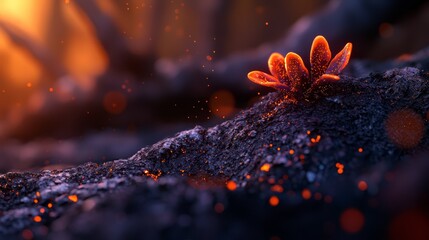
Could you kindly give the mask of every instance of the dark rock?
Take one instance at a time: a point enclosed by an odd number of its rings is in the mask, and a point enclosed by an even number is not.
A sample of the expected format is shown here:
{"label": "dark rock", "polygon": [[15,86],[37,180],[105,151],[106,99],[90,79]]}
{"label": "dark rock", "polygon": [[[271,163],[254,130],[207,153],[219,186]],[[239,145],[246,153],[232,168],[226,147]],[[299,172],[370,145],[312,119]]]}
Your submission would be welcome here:
{"label": "dark rock", "polygon": [[[4,238],[13,239],[30,233],[37,238],[60,239],[230,239],[338,238],[386,238],[395,231],[408,236],[406,223],[402,229],[392,229],[405,211],[412,211],[419,226],[426,226],[428,219],[424,200],[428,200],[427,161],[422,160],[427,157],[428,133],[424,133],[417,146],[404,150],[391,142],[384,125],[390,113],[400,109],[410,109],[423,119],[427,128],[427,115],[429,108],[429,78],[427,72],[408,67],[360,78],[341,76],[341,87],[353,89],[335,97],[318,101],[313,104],[291,102],[278,92],[269,94],[253,107],[240,113],[233,119],[208,129],[199,126],[142,149],[129,159],[119,160],[98,165],[91,163],[60,171],[45,171],[34,173],[9,173],[0,176],[0,232]],[[417,175],[413,181],[407,181],[414,171]],[[363,225],[358,224],[362,215]],[[420,234],[428,234],[424,228]]]}

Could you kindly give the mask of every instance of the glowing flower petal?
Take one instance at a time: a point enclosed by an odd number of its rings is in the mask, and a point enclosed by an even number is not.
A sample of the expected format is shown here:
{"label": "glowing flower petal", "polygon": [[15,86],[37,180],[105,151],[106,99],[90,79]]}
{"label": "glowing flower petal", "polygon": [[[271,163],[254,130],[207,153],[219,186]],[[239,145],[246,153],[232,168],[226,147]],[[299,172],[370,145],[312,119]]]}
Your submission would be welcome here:
{"label": "glowing flower petal", "polygon": [[318,36],[314,39],[310,52],[311,76],[312,79],[315,80],[325,73],[326,70],[331,59],[331,53],[328,42],[327,41],[323,36]]}
{"label": "glowing flower petal", "polygon": [[268,63],[269,69],[272,75],[273,76],[278,79],[281,83],[288,83],[288,76],[285,67],[285,60],[284,56],[278,53],[272,53],[268,61]]}
{"label": "glowing flower petal", "polygon": [[320,83],[330,83],[335,82],[341,79],[340,78],[340,77],[336,75],[330,74],[323,74],[319,79],[315,81],[315,84]]}
{"label": "glowing flower petal", "polygon": [[311,84],[309,80],[309,75],[308,71],[303,62],[301,58],[298,54],[291,52],[289,52],[286,56],[286,70],[289,78],[294,86],[295,86],[296,90],[301,91],[308,88]]}
{"label": "glowing flower petal", "polygon": [[351,53],[352,48],[352,44],[351,43],[347,43],[343,49],[335,56],[328,67],[326,71],[327,74],[332,74],[337,75],[345,68],[349,61]]}
{"label": "glowing flower petal", "polygon": [[278,79],[275,78],[275,77],[260,71],[251,71],[253,72],[249,72],[247,76],[249,79],[250,80],[256,83],[261,85],[278,89],[290,89],[285,85],[280,83]]}
{"label": "glowing flower petal", "polygon": [[314,40],[311,48],[310,55],[311,70],[310,75],[300,56],[293,52],[289,52],[284,59],[280,53],[272,53],[268,61],[268,64],[271,75],[260,71],[253,71],[248,74],[248,78],[252,81],[261,85],[274,88],[280,90],[284,90],[288,91],[288,98],[299,101],[304,100],[310,102],[321,98],[345,93],[350,88],[345,88],[344,81],[339,82],[340,78],[338,75],[346,66],[350,58],[352,47],[352,43],[347,43],[343,49],[330,61],[331,57],[331,53],[328,42],[323,36],[317,36]]}

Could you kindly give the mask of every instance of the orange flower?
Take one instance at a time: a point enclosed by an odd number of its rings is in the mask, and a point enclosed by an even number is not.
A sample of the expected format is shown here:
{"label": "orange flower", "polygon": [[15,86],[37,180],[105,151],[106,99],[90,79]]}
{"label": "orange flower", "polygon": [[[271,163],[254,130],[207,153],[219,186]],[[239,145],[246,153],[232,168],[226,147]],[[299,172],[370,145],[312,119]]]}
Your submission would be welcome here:
{"label": "orange flower", "polygon": [[319,35],[314,39],[310,53],[310,59],[311,71],[309,72],[305,66],[300,56],[296,53],[290,52],[284,57],[278,53],[272,53],[268,61],[268,65],[271,75],[260,71],[253,71],[248,73],[248,78],[252,81],[261,85],[274,88],[280,90],[285,90],[289,92],[289,96],[297,100],[307,99],[313,95],[318,94],[323,96],[327,96],[331,95],[328,88],[334,83],[340,80],[338,74],[345,68],[349,61],[352,48],[352,43],[347,43],[343,49],[331,60],[331,52],[328,43],[324,37]]}

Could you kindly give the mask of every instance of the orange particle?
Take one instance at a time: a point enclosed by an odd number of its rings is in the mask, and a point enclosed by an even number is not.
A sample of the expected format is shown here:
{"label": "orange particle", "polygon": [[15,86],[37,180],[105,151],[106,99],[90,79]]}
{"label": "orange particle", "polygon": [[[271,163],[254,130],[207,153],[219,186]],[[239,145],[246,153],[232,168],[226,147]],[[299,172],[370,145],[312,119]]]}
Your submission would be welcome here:
{"label": "orange particle", "polygon": [[237,186],[237,185],[234,181],[230,180],[232,181],[228,181],[226,185],[227,189],[231,191],[232,191],[236,190]]}
{"label": "orange particle", "polygon": [[35,216],[33,219],[34,222],[38,222],[37,223],[42,221],[42,218],[39,216]]}
{"label": "orange particle", "polygon": [[41,195],[39,191],[36,192],[36,197],[40,197]]}
{"label": "orange particle", "polygon": [[403,109],[395,111],[389,114],[387,119],[385,123],[385,128],[388,136],[390,140],[400,148],[412,148],[417,146],[423,137],[425,130],[424,122],[421,116],[413,110],[409,109]]}
{"label": "orange particle", "polygon": [[34,199],[33,201],[36,205],[38,203],[38,199]]}
{"label": "orange particle", "polygon": [[68,199],[73,202],[77,202],[78,200],[78,196],[76,195],[70,195],[69,194]]}
{"label": "orange particle", "polygon": [[366,182],[362,180],[360,182],[359,180],[358,186],[359,190],[363,191],[367,190],[368,186]]}
{"label": "orange particle", "polygon": [[221,203],[216,203],[214,207],[215,212],[220,214],[221,213],[224,211],[224,205]]}
{"label": "orange particle", "polygon": [[365,218],[364,220],[364,215],[358,209],[352,208],[351,208],[344,210],[340,217],[340,224],[342,228],[345,232],[351,233],[355,233],[359,232],[362,228],[364,224]]}
{"label": "orange particle", "polygon": [[269,204],[274,207],[278,205],[280,201],[278,197],[276,196],[271,196],[269,200]]}
{"label": "orange particle", "polygon": [[265,25],[268,26],[269,24],[269,22],[265,22]]}
{"label": "orange particle", "polygon": [[271,187],[271,191],[280,193],[283,192],[283,187],[280,185],[275,185]]}
{"label": "orange particle", "polygon": [[363,148],[358,148],[358,152],[361,153],[363,152]]}
{"label": "orange particle", "polygon": [[307,135],[310,135],[311,133],[311,131],[309,130],[307,130]]}
{"label": "orange particle", "polygon": [[52,208],[53,207],[52,203],[49,203],[47,204],[48,208]]}
{"label": "orange particle", "polygon": [[312,143],[318,143],[320,141],[321,137],[320,135],[316,135],[318,136],[316,138],[312,138],[310,139]]}
{"label": "orange particle", "polygon": [[49,90],[49,92],[53,92],[54,90],[54,88],[50,87]]}
{"label": "orange particle", "polygon": [[212,61],[213,60],[212,56],[208,55],[206,57],[207,61]]}
{"label": "orange particle", "polygon": [[32,83],[30,82],[29,82],[25,85],[29,88],[33,87],[32,86]]}
{"label": "orange particle", "polygon": [[250,173],[249,175],[248,173],[246,176],[246,179],[250,179],[251,177]]}
{"label": "orange particle", "polygon": [[267,163],[266,163],[262,165],[260,169],[261,171],[268,172],[270,170],[271,166],[271,164]]}
{"label": "orange particle", "polygon": [[292,155],[296,152],[292,149],[290,151],[289,149],[289,154]]}
{"label": "orange particle", "polygon": [[303,198],[303,199],[307,200],[310,199],[312,194],[310,190],[306,189],[303,189],[301,194]]}
{"label": "orange particle", "polygon": [[344,165],[340,163],[336,163],[337,171],[338,174],[343,174],[344,170]]}
{"label": "orange particle", "polygon": [[38,211],[43,214],[44,212],[45,214],[45,209],[43,208],[42,208]]}

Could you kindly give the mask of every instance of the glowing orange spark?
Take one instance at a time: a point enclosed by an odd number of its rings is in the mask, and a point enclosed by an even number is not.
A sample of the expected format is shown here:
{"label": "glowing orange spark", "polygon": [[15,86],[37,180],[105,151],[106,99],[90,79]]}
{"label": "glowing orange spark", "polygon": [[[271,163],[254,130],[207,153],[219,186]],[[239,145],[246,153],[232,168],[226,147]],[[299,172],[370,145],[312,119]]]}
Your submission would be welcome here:
{"label": "glowing orange spark", "polygon": [[368,186],[366,182],[362,180],[360,182],[359,180],[358,186],[359,190],[363,191],[367,190]]}
{"label": "glowing orange spark", "polygon": [[266,163],[262,165],[260,169],[261,171],[268,172],[270,170],[271,166],[271,164],[267,163]]}
{"label": "glowing orange spark", "polygon": [[69,194],[68,199],[73,202],[77,202],[78,200],[78,196],[76,195],[70,195]]}
{"label": "glowing orange spark", "polygon": [[301,193],[301,194],[303,198],[303,199],[307,200],[311,198],[312,194],[310,190],[308,189],[303,189]]}
{"label": "glowing orange spark", "polygon": [[231,181],[228,181],[226,185],[227,189],[231,191],[235,191],[237,187],[237,185],[234,181],[230,180]]}
{"label": "glowing orange spark", "polygon": [[42,218],[41,217],[37,215],[37,217],[36,215],[33,219],[33,221],[38,223],[42,221]]}
{"label": "glowing orange spark", "polygon": [[280,193],[283,192],[283,187],[280,185],[275,185],[271,187],[271,191]]}
{"label": "glowing orange spark", "polygon": [[271,196],[269,200],[269,204],[274,207],[278,205],[280,201],[278,197],[276,196]]}

